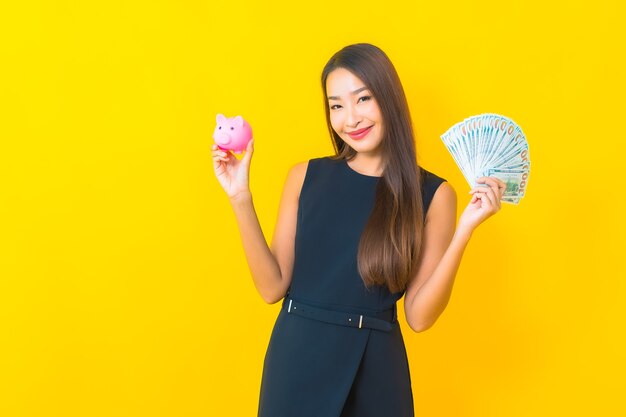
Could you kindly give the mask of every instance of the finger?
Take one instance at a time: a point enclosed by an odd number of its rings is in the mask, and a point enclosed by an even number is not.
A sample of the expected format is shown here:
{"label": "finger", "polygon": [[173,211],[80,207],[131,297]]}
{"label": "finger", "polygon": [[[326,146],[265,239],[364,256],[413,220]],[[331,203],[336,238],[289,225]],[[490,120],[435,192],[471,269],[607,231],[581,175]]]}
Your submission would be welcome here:
{"label": "finger", "polygon": [[496,207],[498,198],[496,197],[497,193],[492,187],[489,187],[485,189],[484,193],[491,204],[492,205]]}
{"label": "finger", "polygon": [[498,194],[502,196],[506,190],[506,183],[500,179],[496,177],[485,177],[491,179],[495,182],[497,194]]}
{"label": "finger", "polygon": [[212,153],[215,154],[225,156],[231,151],[227,150],[226,150],[220,147],[218,146],[220,145],[215,144],[212,148]]}
{"label": "finger", "polygon": [[490,189],[489,189],[482,192],[476,192],[475,195],[479,198],[480,198],[482,205],[480,206],[484,205],[485,207],[489,207],[493,205],[493,201],[489,194],[490,192],[494,192]]}
{"label": "finger", "polygon": [[223,151],[213,151],[212,154],[213,157],[217,157],[229,159],[230,155],[231,154]]}
{"label": "finger", "polygon": [[482,192],[490,187],[487,185],[479,185],[474,187],[468,192],[471,194],[477,192]]}
{"label": "finger", "polygon": [[474,191],[478,191],[483,190],[489,187],[486,185],[476,185],[476,186],[472,188],[470,192]]}
{"label": "finger", "polygon": [[480,183],[485,184],[491,188],[494,192],[494,197],[503,195],[504,191],[501,187],[506,187],[505,185],[502,181],[495,177],[481,177],[477,179],[477,183]]}
{"label": "finger", "polygon": [[498,184],[498,179],[494,177],[481,177],[476,180],[476,182],[480,184],[484,184],[496,190],[498,190],[500,186],[499,182]]}
{"label": "finger", "polygon": [[230,151],[216,150],[211,152],[214,157],[226,158],[227,160],[230,159],[231,155],[231,153]]}
{"label": "finger", "polygon": [[486,198],[484,193],[479,191],[478,191],[473,194],[472,199],[470,203],[474,203],[480,200],[481,207],[485,198]]}
{"label": "finger", "polygon": [[216,170],[222,166],[222,162],[219,157],[213,157],[213,165]]}
{"label": "finger", "polygon": [[500,179],[495,177],[493,177],[494,179],[497,183],[497,193],[500,197],[501,198],[504,194],[506,190],[506,183]]}
{"label": "finger", "polygon": [[243,159],[245,160],[246,164],[249,164],[254,150],[254,145],[253,143],[254,139],[251,139],[248,143],[247,145],[245,154]]}

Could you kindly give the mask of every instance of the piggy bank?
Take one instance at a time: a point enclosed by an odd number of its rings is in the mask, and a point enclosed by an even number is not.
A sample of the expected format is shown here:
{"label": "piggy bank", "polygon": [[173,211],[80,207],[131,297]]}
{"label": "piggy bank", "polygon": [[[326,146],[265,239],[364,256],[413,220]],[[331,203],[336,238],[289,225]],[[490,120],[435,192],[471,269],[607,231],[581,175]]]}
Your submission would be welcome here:
{"label": "piggy bank", "polygon": [[223,150],[231,150],[235,153],[240,154],[247,148],[248,143],[252,137],[252,131],[250,125],[239,115],[230,119],[221,114],[217,114],[216,119],[217,125],[213,134],[213,138],[216,144]]}

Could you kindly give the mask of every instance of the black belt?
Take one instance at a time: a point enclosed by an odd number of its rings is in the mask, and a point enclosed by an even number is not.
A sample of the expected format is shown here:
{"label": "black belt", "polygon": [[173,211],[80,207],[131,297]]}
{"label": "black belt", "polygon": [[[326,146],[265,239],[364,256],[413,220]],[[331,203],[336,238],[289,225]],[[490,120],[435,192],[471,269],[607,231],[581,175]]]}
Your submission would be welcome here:
{"label": "black belt", "polygon": [[397,307],[395,302],[392,308],[383,311],[368,313],[370,315],[346,312],[317,307],[310,304],[295,300],[289,296],[284,298],[282,308],[286,309],[287,313],[291,313],[329,323],[351,327],[360,328],[369,328],[388,332],[393,329],[393,325],[397,320]]}

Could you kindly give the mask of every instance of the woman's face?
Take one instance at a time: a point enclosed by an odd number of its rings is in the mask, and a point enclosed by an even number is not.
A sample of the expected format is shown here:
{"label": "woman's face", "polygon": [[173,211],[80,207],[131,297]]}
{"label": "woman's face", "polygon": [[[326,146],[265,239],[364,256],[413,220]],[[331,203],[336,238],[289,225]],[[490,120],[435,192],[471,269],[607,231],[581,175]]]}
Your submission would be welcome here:
{"label": "woman's face", "polygon": [[[327,95],[329,100],[330,121],[335,132],[355,151],[375,155],[379,155],[383,129],[383,120],[378,104],[371,93],[362,81],[345,68],[337,68],[328,75],[326,82]],[[364,135],[355,135],[350,133],[357,133],[365,128],[369,128]]]}

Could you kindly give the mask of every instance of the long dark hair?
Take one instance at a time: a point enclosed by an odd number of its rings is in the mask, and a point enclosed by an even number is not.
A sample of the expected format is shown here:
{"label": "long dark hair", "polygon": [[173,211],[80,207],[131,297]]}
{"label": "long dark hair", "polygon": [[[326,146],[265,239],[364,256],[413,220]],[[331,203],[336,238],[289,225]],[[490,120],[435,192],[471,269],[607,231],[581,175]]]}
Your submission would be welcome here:
{"label": "long dark hair", "polygon": [[367,288],[377,285],[386,285],[392,293],[403,291],[415,273],[418,265],[424,225],[422,195],[422,172],[417,162],[413,129],[407,101],[399,76],[389,58],[380,48],[368,43],[357,43],[345,47],[333,55],[323,69],[321,79],[326,118],[335,153],[332,159],[351,160],[357,152],[346,144],[332,128],[326,85],[328,75],[337,68],[344,68],[360,79],[371,92],[380,108],[383,124],[381,149],[384,172],[377,186],[374,206],[361,236],[357,256],[358,270]]}

